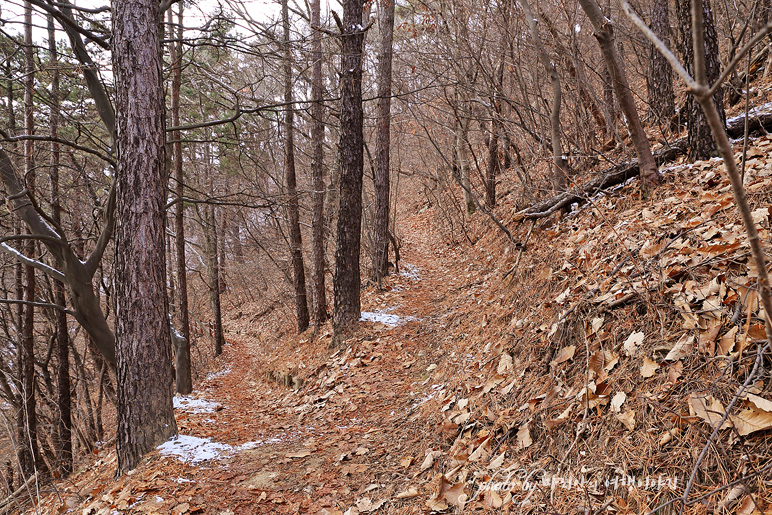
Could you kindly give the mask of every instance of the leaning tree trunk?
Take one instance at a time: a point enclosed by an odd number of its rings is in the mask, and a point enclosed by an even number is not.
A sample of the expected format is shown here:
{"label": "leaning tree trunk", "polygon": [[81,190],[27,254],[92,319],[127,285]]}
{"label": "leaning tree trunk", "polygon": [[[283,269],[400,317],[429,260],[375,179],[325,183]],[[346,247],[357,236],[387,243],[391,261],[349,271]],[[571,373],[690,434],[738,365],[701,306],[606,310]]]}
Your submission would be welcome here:
{"label": "leaning tree trunk", "polygon": [[[69,337],[66,313],[58,308],[54,313],[55,321],[55,344],[57,360],[57,399],[58,413],[56,453],[59,470],[64,477],[72,472],[73,462],[72,438],[71,389],[69,366]],[[60,188],[59,181],[60,147],[57,141],[60,111],[59,68],[56,45],[54,22],[53,17],[49,15],[48,20],[49,65],[52,71],[50,99],[51,99],[50,134],[52,138],[50,167],[52,218],[57,225],[61,224]],[[62,306],[66,305],[64,286],[62,282],[53,279],[54,303]]]}
{"label": "leaning tree trunk", "polygon": [[[685,107],[689,150],[689,159],[694,160],[707,159],[717,154],[715,142],[704,112],[692,95],[688,95]],[[703,12],[705,59],[705,71],[707,83],[711,84],[717,80],[721,74],[716,30],[709,0],[702,0]],[[684,67],[688,73],[694,74],[694,49],[692,45],[692,22],[690,0],[677,0],[675,4],[679,30],[678,48],[682,55],[684,63]],[[719,88],[713,96],[713,100],[720,118],[725,124],[725,113],[723,101],[723,88]]]}
{"label": "leaning tree trunk", "polygon": [[[673,85],[673,71],[666,58],[650,44],[649,53],[650,51],[649,73],[647,83],[651,116],[664,128],[669,128],[675,115],[675,105]],[[668,0],[651,0],[651,29],[665,45],[670,46],[670,25]]]}
{"label": "leaning tree trunk", "polygon": [[302,238],[299,217],[299,204],[296,179],[294,148],[294,114],[292,86],[292,54],[290,40],[290,27],[288,9],[288,0],[282,0],[282,22],[284,34],[284,39],[282,43],[284,58],[283,70],[284,74],[284,91],[285,113],[284,123],[285,139],[285,149],[284,159],[288,200],[287,206],[290,229],[290,246],[293,271],[293,282],[295,293],[295,299],[298,333],[304,332],[309,327],[309,315],[306,288],[305,271],[302,250]]}
{"label": "leaning tree trunk", "polygon": [[[179,309],[179,331],[182,338],[174,338],[175,380],[176,391],[181,394],[189,394],[192,390],[190,338],[188,303],[184,216],[185,209],[184,200],[184,181],[181,134],[179,130],[173,130],[172,134],[174,157],[174,167],[175,189],[177,203],[174,217],[175,223],[175,241],[176,269]],[[180,124],[180,103],[182,40],[183,34],[183,4],[179,3],[176,29],[174,31],[172,9],[169,10],[170,30],[171,35],[176,33],[176,40],[170,44],[170,58],[172,66],[172,86],[171,91],[172,125],[177,128]]]}
{"label": "leaning tree trunk", "polygon": [[115,279],[117,362],[118,375],[117,388],[118,407],[116,440],[119,472],[126,472],[135,468],[143,456],[177,432],[172,403],[173,385],[168,307],[165,286],[164,216],[167,182],[165,163],[165,118],[158,2],[151,0],[117,0],[113,5],[112,63],[115,76],[115,91],[118,153],[116,177],[117,182]]}
{"label": "leaning tree trunk", "polygon": [[320,27],[320,0],[313,0],[311,22],[313,32],[312,39],[312,51],[313,59],[311,93],[311,136],[312,154],[311,163],[312,185],[312,292],[315,327],[318,329],[328,318],[325,281],[325,232],[324,207],[325,197],[324,162],[324,120],[322,62],[322,37]]}
{"label": "leaning tree trunk", "polygon": [[630,88],[614,43],[612,22],[602,12],[595,0],[578,0],[581,6],[591,22],[607,68],[609,72],[614,91],[626,119],[640,165],[641,187],[641,193],[644,198],[649,197],[662,180],[655,162],[647,136],[643,128]]}
{"label": "leaning tree trunk", "polygon": [[343,10],[341,80],[340,155],[341,177],[336,242],[334,286],[334,309],[333,322],[335,343],[340,343],[356,326],[360,317],[361,302],[360,295],[360,256],[362,205],[363,153],[362,56],[364,33],[362,26],[363,0],[343,0]]}
{"label": "leaning tree trunk", "polygon": [[395,10],[395,1],[388,0],[378,6],[380,13],[381,46],[378,67],[378,91],[376,148],[374,178],[375,201],[373,229],[372,278],[380,288],[382,284],[382,277],[387,274],[389,240],[388,236],[390,197],[390,137],[392,78],[393,34]]}

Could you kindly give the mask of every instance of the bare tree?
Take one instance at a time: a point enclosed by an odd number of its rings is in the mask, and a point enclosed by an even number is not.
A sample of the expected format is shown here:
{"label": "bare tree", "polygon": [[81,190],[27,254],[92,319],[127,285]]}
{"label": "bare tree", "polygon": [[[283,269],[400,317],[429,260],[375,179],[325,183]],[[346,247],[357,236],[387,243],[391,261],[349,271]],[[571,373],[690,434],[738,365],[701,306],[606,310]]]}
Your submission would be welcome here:
{"label": "bare tree", "polygon": [[[63,309],[56,309],[54,314],[55,320],[57,368],[57,401],[58,411],[57,436],[57,464],[61,473],[66,475],[72,472],[73,462],[72,435],[71,392],[69,349],[70,340],[66,315]],[[57,225],[61,225],[60,180],[60,147],[57,141],[61,101],[59,83],[59,66],[57,54],[54,23],[53,17],[49,15],[48,22],[49,66],[52,70],[50,119],[51,151],[50,164],[51,198],[51,210],[52,218]],[[63,282],[53,279],[54,303],[61,306],[66,306],[64,286]]]}
{"label": "bare tree", "polygon": [[580,5],[588,17],[594,28],[594,34],[599,44],[607,68],[609,72],[616,97],[625,116],[639,162],[641,181],[641,192],[644,197],[648,197],[661,181],[660,175],[651,151],[650,144],[645,133],[621,62],[614,44],[613,24],[603,13],[595,0],[579,0]]}
{"label": "bare tree", "polygon": [[285,176],[288,198],[287,206],[290,229],[290,247],[293,272],[293,283],[295,291],[295,300],[298,332],[303,332],[309,327],[309,315],[306,288],[305,271],[302,250],[302,238],[299,217],[299,206],[295,165],[295,156],[294,119],[292,69],[292,51],[290,39],[290,26],[288,0],[282,0],[282,22],[284,37],[282,42],[283,58],[285,115],[284,120],[284,152]]}
{"label": "bare tree", "polygon": [[[177,393],[188,394],[192,391],[189,312],[184,217],[185,208],[184,197],[184,178],[181,133],[179,130],[173,130],[171,135],[173,143],[175,192],[177,203],[174,217],[175,223],[175,247],[177,284],[179,303],[179,330],[181,338],[174,338],[175,346],[174,352],[175,362],[175,385]],[[178,128],[180,124],[180,100],[183,23],[183,4],[179,2],[176,29],[173,20],[173,9],[168,10],[169,31],[173,36],[169,47],[172,70],[171,101],[172,125]]]}
{"label": "bare tree", "polygon": [[392,75],[393,34],[395,11],[395,0],[384,0],[378,4],[379,24],[381,35],[380,52],[378,66],[377,108],[375,166],[374,173],[375,203],[373,222],[372,278],[380,288],[382,284],[382,277],[388,273],[387,265],[389,244],[390,170],[390,142]]}
{"label": "bare tree", "polygon": [[324,144],[325,131],[324,120],[322,60],[322,41],[320,9],[320,0],[313,0],[311,7],[312,49],[311,110],[311,137],[312,210],[312,284],[314,319],[315,327],[319,328],[328,318],[325,281],[325,246],[326,226],[324,218],[325,187]]}
{"label": "bare tree", "polygon": [[[673,75],[672,68],[663,55],[650,45],[649,73],[647,77],[647,83],[651,116],[663,127],[669,128],[675,115],[675,105],[673,85]],[[670,46],[670,36],[671,32],[669,14],[669,2],[665,0],[651,0],[651,12],[650,16],[652,30],[666,45]]]}

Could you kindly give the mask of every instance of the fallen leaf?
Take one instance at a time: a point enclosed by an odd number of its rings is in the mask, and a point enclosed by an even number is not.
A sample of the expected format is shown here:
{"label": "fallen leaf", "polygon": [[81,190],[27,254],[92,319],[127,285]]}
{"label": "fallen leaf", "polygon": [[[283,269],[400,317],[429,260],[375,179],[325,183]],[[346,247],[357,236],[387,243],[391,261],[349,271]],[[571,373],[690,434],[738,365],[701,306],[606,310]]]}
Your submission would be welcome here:
{"label": "fallen leaf", "polygon": [[356,507],[359,511],[359,513],[366,513],[375,511],[379,509],[386,501],[382,500],[374,502],[368,497],[366,497],[361,499],[356,502]]}
{"label": "fallen leaf", "polygon": [[355,450],[354,454],[358,456],[361,456],[370,452],[370,451],[368,448],[364,447],[360,447]]}
{"label": "fallen leaf", "polygon": [[573,408],[573,404],[571,404],[557,417],[553,419],[546,419],[545,424],[549,430],[551,430],[567,421]]}
{"label": "fallen leaf", "polygon": [[754,432],[766,430],[772,428],[772,413],[763,410],[748,408],[731,417],[732,422],[737,429],[739,435],[744,436]]}
{"label": "fallen leaf", "polygon": [[576,348],[575,344],[562,349],[551,363],[553,365],[561,364],[573,358]]}
{"label": "fallen leaf", "polygon": [[524,449],[530,446],[533,442],[531,438],[529,430],[530,421],[519,428],[517,434],[517,441],[519,449]]}
{"label": "fallen leaf", "polygon": [[748,394],[747,398],[757,409],[765,411],[772,412],[772,401],[762,397],[752,394]]}
{"label": "fallen leaf", "polygon": [[735,345],[735,341],[738,330],[738,326],[732,326],[729,331],[719,339],[718,346],[718,350],[720,355],[728,355],[732,350]]}
{"label": "fallen leaf", "polygon": [[676,361],[692,353],[694,345],[694,337],[687,334],[684,334],[668,353],[664,359],[667,361]]}
{"label": "fallen leaf", "polygon": [[610,405],[611,412],[618,413],[621,411],[621,407],[627,398],[625,393],[620,391],[615,394],[612,399]]}
{"label": "fallen leaf", "polygon": [[411,498],[415,497],[419,495],[419,491],[415,488],[411,487],[407,490],[399,493],[394,497],[397,499],[404,499]]}
{"label": "fallen leaf", "polygon": [[644,356],[642,365],[640,368],[640,373],[642,377],[647,378],[651,377],[655,375],[656,371],[659,367],[658,363],[645,356]]}
{"label": "fallen leaf", "polygon": [[413,462],[414,457],[413,459],[413,457],[412,456],[404,457],[400,460],[400,464],[403,468],[407,468],[410,467]]}
{"label": "fallen leaf", "polygon": [[496,491],[492,490],[486,490],[484,494],[483,501],[483,506],[487,509],[497,509],[502,507],[503,501]]}
{"label": "fallen leaf", "polygon": [[450,484],[444,476],[442,476],[442,484],[440,490],[441,498],[450,505],[459,507],[463,507],[469,497],[464,493],[465,483],[463,481],[453,485]]}
{"label": "fallen leaf", "polygon": [[489,467],[490,469],[497,470],[501,468],[503,464],[506,452],[502,452],[501,454],[490,462]]}
{"label": "fallen leaf", "polygon": [[675,427],[664,432],[660,438],[659,443],[660,446],[663,446],[670,442],[676,436],[681,432],[681,428]]}
{"label": "fallen leaf", "polygon": [[627,356],[632,356],[636,351],[638,346],[643,342],[644,336],[644,332],[637,332],[633,331],[628,337],[624,343],[624,349]]}
{"label": "fallen leaf", "polygon": [[[696,393],[691,393],[689,399],[690,412],[707,422],[713,427],[719,424],[724,415],[725,410],[722,404],[717,400],[711,396],[702,396]],[[726,419],[720,429],[731,427],[731,422]]]}
{"label": "fallen leaf", "polygon": [[635,427],[635,413],[633,410],[629,410],[623,414],[617,414],[613,415],[630,431],[633,431]]}
{"label": "fallen leaf", "polygon": [[434,450],[429,452],[426,456],[420,468],[421,472],[429,468],[433,465],[436,458],[442,455],[442,451],[438,450]]}
{"label": "fallen leaf", "polygon": [[670,384],[675,384],[678,379],[682,376],[683,370],[683,362],[679,360],[668,367],[668,377],[667,382]]}

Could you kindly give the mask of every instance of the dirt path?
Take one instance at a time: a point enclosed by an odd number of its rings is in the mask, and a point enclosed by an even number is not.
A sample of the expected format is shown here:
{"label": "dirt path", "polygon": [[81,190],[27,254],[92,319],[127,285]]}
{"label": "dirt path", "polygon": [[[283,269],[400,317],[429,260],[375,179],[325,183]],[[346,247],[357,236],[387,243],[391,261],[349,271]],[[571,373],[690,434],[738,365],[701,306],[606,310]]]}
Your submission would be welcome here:
{"label": "dirt path", "polygon": [[266,367],[278,342],[256,340],[245,336],[233,336],[221,360],[223,368],[199,385],[191,398],[177,400],[180,440],[166,445],[171,453],[184,455],[182,461],[173,455],[152,455],[133,482],[120,481],[109,493],[112,506],[134,512],[230,514],[275,513],[342,513],[355,504],[362,513],[384,501],[378,513],[412,513],[419,507],[419,498],[393,499],[413,482],[424,459],[423,449],[430,447],[435,430],[428,431],[417,409],[438,387],[430,382],[432,365],[440,356],[439,336],[445,316],[438,301],[448,293],[453,281],[433,267],[440,257],[423,229],[429,224],[416,218],[406,230],[402,273],[386,280],[390,291],[365,293],[362,315],[377,322],[364,322],[358,338],[325,362],[317,358],[302,359],[313,353],[328,355],[329,333],[314,342],[301,342],[295,352],[305,384],[298,392],[268,379]]}

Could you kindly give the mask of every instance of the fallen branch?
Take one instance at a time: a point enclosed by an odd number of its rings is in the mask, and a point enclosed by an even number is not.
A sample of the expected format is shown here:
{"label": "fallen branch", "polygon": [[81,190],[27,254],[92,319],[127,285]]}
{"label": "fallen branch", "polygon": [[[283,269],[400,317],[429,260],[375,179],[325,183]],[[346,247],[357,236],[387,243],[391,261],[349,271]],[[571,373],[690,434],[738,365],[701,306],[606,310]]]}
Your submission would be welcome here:
{"label": "fallen branch", "polygon": [[[548,217],[554,213],[575,203],[582,204],[600,191],[616,186],[639,174],[638,160],[632,160],[609,168],[600,172],[597,176],[581,185],[550,198],[542,200],[519,212],[514,216],[513,221],[518,222]],[[660,149],[653,154],[658,167],[687,152],[687,142],[685,137],[674,142],[669,147]],[[752,133],[763,129],[772,132],[772,111],[749,115],[748,132]],[[741,116],[731,119],[727,124],[727,134],[734,139],[743,136],[745,129],[745,116]]]}
{"label": "fallen branch", "polygon": [[[550,198],[538,202],[526,209],[517,213],[514,217],[514,221],[518,222],[528,219],[537,219],[547,217],[559,210],[567,207],[574,203],[582,204],[600,191],[618,185],[639,174],[639,167],[637,159],[629,162],[619,164],[600,172],[597,176],[581,185]],[[673,159],[686,152],[686,137],[673,143],[670,147],[656,151],[654,157],[658,166]]]}
{"label": "fallen branch", "polygon": [[37,479],[37,474],[33,474],[15,491],[8,496],[4,500],[0,501],[0,515],[5,515],[13,511],[22,509],[31,500],[30,489]]}

